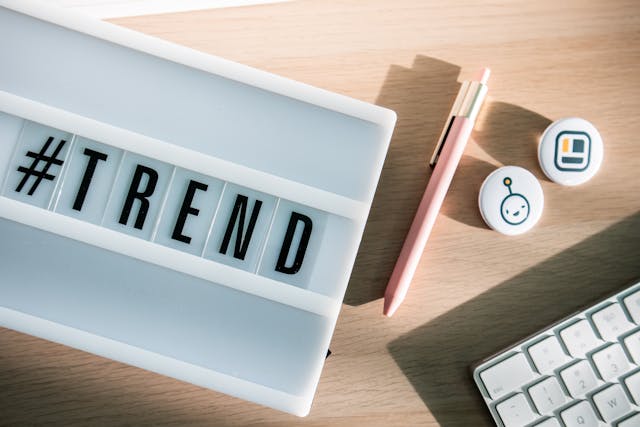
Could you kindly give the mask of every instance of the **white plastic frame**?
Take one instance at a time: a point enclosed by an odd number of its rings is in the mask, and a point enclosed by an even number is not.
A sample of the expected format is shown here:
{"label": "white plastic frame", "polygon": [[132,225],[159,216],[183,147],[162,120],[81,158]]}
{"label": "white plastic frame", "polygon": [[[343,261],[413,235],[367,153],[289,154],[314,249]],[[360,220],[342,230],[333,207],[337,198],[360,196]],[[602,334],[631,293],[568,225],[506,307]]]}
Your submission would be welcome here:
{"label": "white plastic frame", "polygon": [[[377,179],[370,181],[366,200],[357,200],[227,161],[78,115],[0,90],[0,111],[50,126],[197,172],[222,179],[353,220],[359,238],[353,241],[347,251],[351,255],[341,276],[344,280],[336,299],[220,264],[163,246],[0,196],[0,217],[64,236],[150,263],[165,267],[325,317],[331,326],[318,338],[328,347],[375,190]],[[0,6],[83,33],[184,65],[376,124],[384,131],[380,140],[384,145],[374,163],[369,165],[372,175],[379,176],[396,118],[392,111],[163,41],[34,1],[0,0]],[[0,299],[0,325],[126,363],[301,416],[309,412],[323,363],[316,363],[309,375],[311,386],[298,396],[217,372],[140,348],[4,307]]]}

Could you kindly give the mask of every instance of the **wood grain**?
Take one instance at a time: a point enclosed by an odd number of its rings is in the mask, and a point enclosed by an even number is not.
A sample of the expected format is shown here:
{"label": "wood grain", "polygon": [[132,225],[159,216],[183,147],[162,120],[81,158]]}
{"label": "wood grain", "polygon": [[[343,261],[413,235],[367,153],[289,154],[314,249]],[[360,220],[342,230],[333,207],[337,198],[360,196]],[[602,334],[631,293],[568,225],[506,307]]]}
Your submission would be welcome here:
{"label": "wood grain", "polygon": [[[334,0],[301,2],[115,20],[116,24],[393,109],[399,114],[396,129],[331,348],[310,416],[300,419],[213,392],[7,330],[0,330],[0,425],[140,425],[479,426],[492,424],[468,374],[470,364],[640,276],[640,119],[640,5],[635,1],[588,1],[443,2],[412,0]],[[383,318],[381,296],[429,173],[426,165],[460,82],[482,65],[491,66],[490,98],[456,176],[405,304],[393,319]],[[538,226],[526,235],[509,239],[485,228],[477,210],[477,194],[481,181],[494,167],[505,164],[525,166],[541,180],[546,200],[545,212]],[[573,115],[591,120],[599,129],[605,142],[605,158],[601,171],[591,182],[575,188],[564,188],[545,179],[536,161],[537,137],[552,120]]]}

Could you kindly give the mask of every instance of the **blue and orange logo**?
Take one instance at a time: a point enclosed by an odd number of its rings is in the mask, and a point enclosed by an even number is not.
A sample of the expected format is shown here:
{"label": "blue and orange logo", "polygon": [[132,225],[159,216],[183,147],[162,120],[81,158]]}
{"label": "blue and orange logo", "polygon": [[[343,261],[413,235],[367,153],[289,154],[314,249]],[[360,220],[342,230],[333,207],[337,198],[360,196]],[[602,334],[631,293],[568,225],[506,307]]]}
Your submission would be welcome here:
{"label": "blue and orange logo", "polygon": [[559,133],[556,138],[555,151],[555,165],[560,171],[576,172],[583,171],[589,166],[591,147],[591,138],[586,132],[576,131],[564,131]]}

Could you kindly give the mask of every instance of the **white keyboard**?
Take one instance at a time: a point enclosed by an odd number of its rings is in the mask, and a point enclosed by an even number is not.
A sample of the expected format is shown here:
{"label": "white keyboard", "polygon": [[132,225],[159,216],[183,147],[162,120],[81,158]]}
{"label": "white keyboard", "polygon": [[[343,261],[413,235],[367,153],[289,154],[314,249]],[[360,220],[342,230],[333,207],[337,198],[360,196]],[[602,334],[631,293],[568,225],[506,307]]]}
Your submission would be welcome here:
{"label": "white keyboard", "polygon": [[603,426],[640,427],[640,280],[622,291],[545,329],[474,367],[473,376],[497,425],[503,427],[598,427]]}

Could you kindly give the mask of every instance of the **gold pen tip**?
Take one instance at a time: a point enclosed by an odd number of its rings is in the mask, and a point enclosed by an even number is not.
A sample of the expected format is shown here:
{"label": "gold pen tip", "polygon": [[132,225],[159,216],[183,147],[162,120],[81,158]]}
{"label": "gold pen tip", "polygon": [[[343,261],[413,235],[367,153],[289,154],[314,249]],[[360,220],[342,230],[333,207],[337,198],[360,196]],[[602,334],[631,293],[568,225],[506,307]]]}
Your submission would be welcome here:
{"label": "gold pen tip", "polygon": [[475,75],[472,80],[473,81],[477,81],[481,83],[482,84],[487,84],[489,78],[491,73],[491,72],[490,68],[484,67],[479,70]]}

